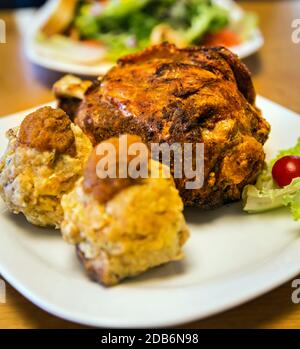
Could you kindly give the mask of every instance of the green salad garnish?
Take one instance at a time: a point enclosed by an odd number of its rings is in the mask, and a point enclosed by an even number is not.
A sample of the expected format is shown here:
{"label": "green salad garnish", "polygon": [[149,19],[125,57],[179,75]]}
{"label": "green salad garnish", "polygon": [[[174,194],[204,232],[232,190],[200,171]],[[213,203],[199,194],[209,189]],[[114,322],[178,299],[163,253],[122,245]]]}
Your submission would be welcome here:
{"label": "green salad garnish", "polygon": [[244,210],[250,213],[262,212],[285,206],[290,208],[293,217],[296,221],[300,219],[300,177],[294,178],[290,184],[281,188],[277,186],[272,176],[272,168],[277,160],[287,155],[293,155],[300,156],[300,139],[299,137],[297,144],[293,147],[279,152],[277,156],[268,163],[263,171],[259,176],[255,185],[248,185],[244,188],[242,198],[243,196]]}

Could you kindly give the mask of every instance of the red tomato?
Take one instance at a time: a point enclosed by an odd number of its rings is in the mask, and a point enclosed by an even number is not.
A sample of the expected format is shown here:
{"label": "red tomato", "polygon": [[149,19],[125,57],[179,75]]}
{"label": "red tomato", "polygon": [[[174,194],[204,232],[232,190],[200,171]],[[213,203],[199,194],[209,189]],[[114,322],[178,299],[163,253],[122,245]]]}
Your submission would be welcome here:
{"label": "red tomato", "polygon": [[89,39],[91,40],[81,40],[81,42],[89,46],[94,46],[96,47],[103,46],[103,43],[99,40],[93,39]]}
{"label": "red tomato", "polygon": [[272,175],[275,182],[281,187],[283,187],[291,183],[294,178],[299,177],[300,177],[300,158],[299,156],[295,156],[289,155],[291,156],[285,156],[276,161],[272,169]]}
{"label": "red tomato", "polygon": [[239,45],[242,41],[238,34],[235,33],[227,29],[222,30],[215,33],[211,33],[207,34],[202,43],[206,46],[224,46],[229,47],[237,45]]}

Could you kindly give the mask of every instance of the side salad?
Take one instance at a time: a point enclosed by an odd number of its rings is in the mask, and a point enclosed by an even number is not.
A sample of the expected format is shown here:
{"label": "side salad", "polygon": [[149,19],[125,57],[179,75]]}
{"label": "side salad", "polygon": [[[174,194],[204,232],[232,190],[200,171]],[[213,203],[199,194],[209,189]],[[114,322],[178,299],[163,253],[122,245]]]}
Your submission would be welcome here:
{"label": "side salad", "polygon": [[54,45],[59,45],[64,41],[69,40],[105,48],[105,60],[113,61],[125,54],[136,52],[150,45],[168,41],[173,43],[180,47],[199,44],[233,46],[238,45],[249,37],[258,24],[255,14],[243,12],[235,3],[228,0],[115,0],[78,0],[72,8],[73,13],[71,21],[62,28],[51,37],[41,30],[38,41],[52,40]]}
{"label": "side salad", "polygon": [[296,221],[300,219],[300,139],[299,137],[297,144],[293,147],[289,149],[280,151],[277,156],[268,163],[263,171],[258,178],[256,185],[248,185],[244,188],[243,197],[244,210],[251,213],[261,212],[274,209],[285,206],[289,207],[293,217]]}

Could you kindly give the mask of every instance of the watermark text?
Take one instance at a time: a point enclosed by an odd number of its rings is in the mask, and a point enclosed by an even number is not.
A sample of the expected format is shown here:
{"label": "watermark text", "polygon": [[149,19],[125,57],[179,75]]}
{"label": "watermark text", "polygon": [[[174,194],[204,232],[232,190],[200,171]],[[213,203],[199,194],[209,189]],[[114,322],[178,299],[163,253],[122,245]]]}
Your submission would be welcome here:
{"label": "watermark text", "polygon": [[4,281],[5,280],[0,279],[0,304],[2,304],[6,302],[6,285]]}
{"label": "watermark text", "polygon": [[300,18],[296,19],[295,18],[292,22],[292,28],[295,29],[292,33],[291,39],[294,44],[299,44],[300,42]]}
{"label": "watermark text", "polygon": [[291,285],[294,290],[293,290],[291,298],[293,303],[295,304],[299,304],[300,302],[300,279],[296,279],[294,280],[293,280]]}
{"label": "watermark text", "polygon": [[6,24],[4,20],[0,19],[0,44],[5,43],[6,43]]}
{"label": "watermark text", "polygon": [[[103,142],[98,145],[95,152],[98,156],[98,161],[96,167],[96,173],[99,179],[110,178],[130,178],[134,179],[141,178],[169,178],[173,176],[176,179],[184,178],[185,189],[201,189],[204,183],[204,143],[175,143],[171,144],[165,143],[152,143],[147,145],[142,142],[130,141],[127,135],[122,135],[119,139],[117,144],[109,142]],[[164,165],[162,169],[161,163]],[[150,159],[154,161],[147,161]]]}

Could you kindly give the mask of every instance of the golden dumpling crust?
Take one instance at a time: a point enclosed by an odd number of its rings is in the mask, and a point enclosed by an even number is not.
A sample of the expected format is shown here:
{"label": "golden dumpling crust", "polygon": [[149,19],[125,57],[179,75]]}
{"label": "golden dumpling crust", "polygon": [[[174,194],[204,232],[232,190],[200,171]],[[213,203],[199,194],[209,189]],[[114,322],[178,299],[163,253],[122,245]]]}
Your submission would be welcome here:
{"label": "golden dumpling crust", "polygon": [[[152,166],[158,166],[161,176],[152,179],[149,172],[148,178],[128,178],[126,182],[121,178],[103,180],[96,177],[96,165],[97,157],[94,153],[88,162],[84,172],[84,177],[78,180],[75,187],[70,193],[63,196],[62,205],[64,212],[64,219],[61,226],[61,230],[65,240],[75,245],[78,256],[91,278],[107,286],[115,285],[123,279],[137,275],[153,267],[183,258],[182,247],[189,235],[188,229],[183,214],[183,203],[176,188],[172,177],[165,175],[170,172],[168,167],[147,157],[148,170],[151,171]],[[131,137],[128,143],[141,140],[137,137]],[[117,139],[113,138],[108,141],[117,145]]]}
{"label": "golden dumpling crust", "polygon": [[143,179],[142,183],[125,188],[104,204],[100,204],[92,195],[85,192],[82,186],[82,178],[78,181],[74,189],[70,193],[63,196],[62,205],[64,212],[64,219],[61,226],[62,235],[66,241],[75,245],[77,250],[77,254],[90,277],[103,285],[110,286],[117,284],[124,279],[138,275],[154,267],[173,261],[183,259],[182,247],[188,238],[189,232],[183,214],[183,204],[172,180],[162,179]]}
{"label": "golden dumpling crust", "polygon": [[82,175],[84,165],[92,149],[91,142],[76,125],[71,124],[64,112],[50,108],[42,108],[26,117],[20,126],[7,132],[9,141],[8,146],[0,162],[0,195],[11,212],[16,214],[23,213],[29,222],[39,226],[50,226],[58,229],[63,218],[63,211],[60,203],[62,195],[69,192],[77,181]]}

